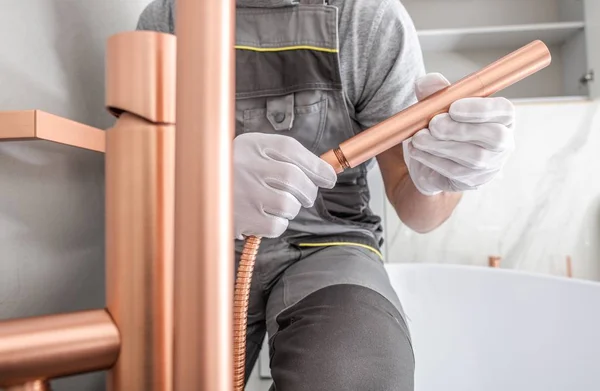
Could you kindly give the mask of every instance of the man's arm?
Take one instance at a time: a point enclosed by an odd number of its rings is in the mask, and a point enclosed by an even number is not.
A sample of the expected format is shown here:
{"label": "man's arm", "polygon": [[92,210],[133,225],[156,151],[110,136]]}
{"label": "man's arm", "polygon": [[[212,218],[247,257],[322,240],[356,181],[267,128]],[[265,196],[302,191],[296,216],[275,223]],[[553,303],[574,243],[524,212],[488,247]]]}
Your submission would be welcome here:
{"label": "man's arm", "polygon": [[[378,13],[380,20],[376,20],[369,39],[365,46],[369,50],[368,55],[364,56],[364,67],[366,76],[361,96],[355,101],[356,118],[364,129],[381,122],[417,102],[414,86],[417,79],[425,75],[421,49],[413,23],[401,2],[394,0],[383,0]],[[414,231],[421,233],[428,232],[438,227],[450,217],[461,197],[461,193],[442,193],[428,197],[417,190],[410,176],[404,157],[402,145],[398,145],[377,157],[384,183],[386,194],[402,222]]]}
{"label": "man's arm", "polygon": [[424,195],[418,191],[409,175],[404,159],[402,144],[379,155],[377,159],[383,178],[387,198],[393,206],[402,222],[416,232],[425,233],[437,228],[449,218],[462,197],[462,193],[442,193],[430,196]]}

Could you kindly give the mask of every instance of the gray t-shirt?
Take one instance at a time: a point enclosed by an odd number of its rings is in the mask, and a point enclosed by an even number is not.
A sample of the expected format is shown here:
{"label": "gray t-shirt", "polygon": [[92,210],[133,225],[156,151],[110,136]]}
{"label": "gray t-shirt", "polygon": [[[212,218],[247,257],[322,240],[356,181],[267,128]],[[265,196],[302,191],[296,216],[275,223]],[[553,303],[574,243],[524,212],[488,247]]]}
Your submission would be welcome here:
{"label": "gray t-shirt", "polygon": [[[372,126],[392,116],[415,102],[414,81],[425,73],[421,49],[413,22],[400,0],[330,0],[329,3],[339,9],[339,35],[341,75],[350,113],[353,119],[364,129]],[[174,0],[154,0],[141,14],[137,29],[174,33]]]}

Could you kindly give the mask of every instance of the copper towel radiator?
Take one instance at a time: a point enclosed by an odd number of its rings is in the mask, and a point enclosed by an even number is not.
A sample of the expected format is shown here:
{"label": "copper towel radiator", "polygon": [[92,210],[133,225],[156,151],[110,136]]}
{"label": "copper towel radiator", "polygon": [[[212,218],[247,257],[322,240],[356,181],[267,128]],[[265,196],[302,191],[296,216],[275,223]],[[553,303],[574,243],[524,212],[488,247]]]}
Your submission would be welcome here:
{"label": "copper towel radiator", "polygon": [[[233,323],[233,275],[231,145],[234,126],[234,49],[235,1],[210,1],[178,0],[177,35],[137,31],[115,35],[108,40],[106,70],[106,102],[108,110],[118,118],[114,127],[105,132],[36,110],[0,113],[0,140],[42,139],[106,153],[106,225],[107,309],[0,322],[0,386],[12,390],[49,390],[49,379],[99,370],[110,370],[108,388],[115,391],[224,391],[234,389],[234,372],[243,378],[243,367],[234,369],[232,327],[242,330],[245,323]],[[532,74],[548,65],[551,57],[544,43],[536,41],[461,81],[322,156],[339,172],[354,166],[409,137],[437,113],[447,110],[449,103],[463,96],[487,96]],[[243,334],[235,338],[237,350],[243,347]],[[241,283],[249,284],[251,267]]]}

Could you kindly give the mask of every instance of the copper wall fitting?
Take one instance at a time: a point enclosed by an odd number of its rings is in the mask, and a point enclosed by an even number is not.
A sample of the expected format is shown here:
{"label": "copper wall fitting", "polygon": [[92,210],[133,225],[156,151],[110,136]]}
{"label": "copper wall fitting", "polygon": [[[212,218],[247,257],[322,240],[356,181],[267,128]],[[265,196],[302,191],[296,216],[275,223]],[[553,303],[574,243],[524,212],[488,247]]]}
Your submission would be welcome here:
{"label": "copper wall fitting", "polygon": [[[341,144],[336,152],[338,163],[332,164],[337,173],[343,172],[344,166],[355,167],[389,149],[409,138],[418,131],[427,127],[431,119],[436,115],[448,111],[451,104],[459,99],[469,97],[485,97],[493,94],[525,78],[548,66],[551,61],[551,55],[545,44],[539,40],[533,42],[517,50],[498,60],[479,71],[472,74],[415,104],[396,115],[349,139]],[[329,152],[326,156],[330,161],[333,156]]]}
{"label": "copper wall fitting", "polygon": [[498,268],[500,267],[501,257],[497,256],[489,256],[488,261],[489,267]]}
{"label": "copper wall fitting", "polygon": [[108,309],[119,329],[122,337],[121,353],[117,362],[109,373],[108,389],[118,391],[168,391],[172,389],[173,319],[173,283],[174,162],[175,132],[174,125],[158,125],[129,113],[122,113],[114,128],[107,130],[106,179],[106,292]]}
{"label": "copper wall fitting", "polygon": [[177,40],[173,35],[150,31],[132,31],[114,35],[109,38],[107,43],[106,64],[106,105],[109,111],[118,117],[122,112],[131,112],[151,122],[171,124],[175,123],[176,56]]}
{"label": "copper wall fitting", "polygon": [[234,135],[235,105],[235,2],[231,0],[209,1],[177,0],[177,125],[176,158],[175,267],[176,284],[175,295],[175,390],[227,391],[233,388],[233,337],[232,333],[234,257],[233,238],[232,172],[232,142]]}
{"label": "copper wall fitting", "polygon": [[566,261],[566,273],[567,277],[572,278],[573,274],[572,273],[572,260],[571,256],[567,256]]}
{"label": "copper wall fitting", "polygon": [[0,387],[23,386],[29,382],[35,383],[38,379],[47,379],[106,369],[113,365],[119,353],[120,341],[119,332],[106,310],[95,310],[64,314],[9,320],[0,322]]}

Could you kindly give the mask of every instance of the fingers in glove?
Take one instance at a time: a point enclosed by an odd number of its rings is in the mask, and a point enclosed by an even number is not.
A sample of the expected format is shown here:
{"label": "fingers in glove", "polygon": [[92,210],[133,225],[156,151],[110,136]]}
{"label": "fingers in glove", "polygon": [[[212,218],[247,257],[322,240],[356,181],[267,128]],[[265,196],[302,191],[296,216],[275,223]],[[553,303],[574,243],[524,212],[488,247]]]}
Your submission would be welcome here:
{"label": "fingers in glove", "polygon": [[298,214],[302,206],[298,200],[291,194],[284,191],[273,189],[273,193],[268,199],[263,202],[262,210],[268,215],[282,218],[288,220],[293,220]]}
{"label": "fingers in glove", "polygon": [[296,140],[290,137],[284,136],[279,136],[282,137],[277,150],[270,148],[265,148],[264,152],[266,156],[274,160],[281,162],[289,163],[294,165],[301,169],[304,173],[316,186],[329,189],[333,188],[337,180],[337,176],[334,169],[327,163],[309,151]]}
{"label": "fingers in glove", "polygon": [[449,179],[448,182],[451,189],[458,192],[469,190],[473,190],[478,188],[492,181],[498,174],[500,170],[492,170],[479,172],[463,179]]}
{"label": "fingers in glove", "polygon": [[255,233],[254,235],[262,237],[271,238],[276,238],[281,236],[287,229],[289,224],[289,220],[284,218],[269,214],[265,214],[263,222],[266,224],[260,233]]}
{"label": "fingers in glove", "polygon": [[420,101],[446,87],[451,84],[444,76],[439,73],[429,73],[422,77],[417,80],[415,84],[415,92],[418,100]]}
{"label": "fingers in glove", "polygon": [[312,207],[316,198],[319,189],[315,183],[305,173],[302,169],[295,165],[290,163],[280,163],[272,167],[267,177],[264,178],[265,183],[274,190],[280,191],[291,195],[296,198],[299,203],[306,208]]}
{"label": "fingers in glove", "polygon": [[[448,179],[462,182],[471,186],[478,186],[480,178],[488,173],[497,172],[501,167],[501,163],[497,166],[481,167],[475,167],[467,165],[462,162],[457,162],[451,159],[420,150],[411,145],[407,145],[407,150],[412,159],[428,167],[434,171],[439,173]],[[457,160],[456,157],[452,157]]]}
{"label": "fingers in glove", "polygon": [[497,123],[509,126],[513,124],[515,115],[514,105],[507,99],[502,97],[486,98],[471,97],[458,100],[451,104],[449,109],[449,113],[453,120],[460,122],[471,123]]}
{"label": "fingers in glove", "polygon": [[447,112],[436,116],[431,120],[429,129],[432,136],[436,139],[443,141],[454,141],[474,144],[491,151],[499,152],[508,150],[512,151],[515,147],[514,143],[513,130],[505,125],[497,123],[491,123],[479,124],[460,122],[455,121]]}
{"label": "fingers in glove", "polygon": [[422,159],[427,159],[430,155],[444,160],[438,162],[435,158],[436,164],[444,165],[453,162],[472,170],[483,170],[496,169],[503,165],[507,155],[512,150],[503,150],[498,152],[487,149],[474,144],[457,141],[449,141],[439,140],[432,136],[429,129],[423,129],[414,136],[411,142],[414,150],[411,150],[411,157],[415,158],[418,156]]}

